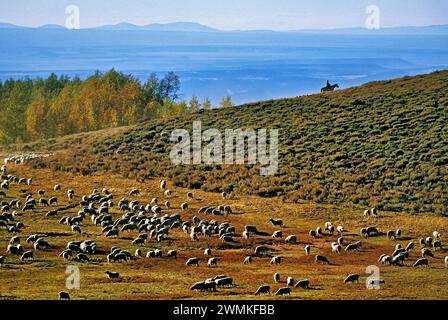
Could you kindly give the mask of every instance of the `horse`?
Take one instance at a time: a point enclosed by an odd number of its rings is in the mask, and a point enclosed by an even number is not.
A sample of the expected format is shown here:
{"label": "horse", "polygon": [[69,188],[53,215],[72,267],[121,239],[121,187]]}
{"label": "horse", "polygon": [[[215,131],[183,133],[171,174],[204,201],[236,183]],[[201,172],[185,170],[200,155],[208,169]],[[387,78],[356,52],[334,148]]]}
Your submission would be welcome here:
{"label": "horse", "polygon": [[321,89],[321,93],[328,92],[332,92],[337,88],[339,88],[339,85],[337,84],[333,85],[330,86],[326,87],[325,87]]}

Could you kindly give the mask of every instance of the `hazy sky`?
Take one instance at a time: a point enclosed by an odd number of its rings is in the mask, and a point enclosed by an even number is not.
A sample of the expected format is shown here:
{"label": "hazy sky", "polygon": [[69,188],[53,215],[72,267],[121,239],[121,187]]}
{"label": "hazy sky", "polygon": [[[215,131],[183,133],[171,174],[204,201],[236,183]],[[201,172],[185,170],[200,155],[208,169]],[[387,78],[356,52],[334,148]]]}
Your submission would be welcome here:
{"label": "hazy sky", "polygon": [[141,25],[153,23],[164,23],[178,21],[190,21],[197,22],[217,28],[226,30],[247,29],[272,29],[277,30],[319,28],[330,28],[364,26],[367,15],[365,11],[368,5],[377,5],[381,11],[381,27],[402,26],[415,26],[441,24],[448,24],[448,0],[284,0],[149,0],[0,0],[0,22],[5,22],[28,26],[37,26],[45,24],[57,24],[64,25],[66,19],[65,8],[69,5],[77,5],[80,9],[80,18],[81,28],[91,27],[122,22],[129,22]]}

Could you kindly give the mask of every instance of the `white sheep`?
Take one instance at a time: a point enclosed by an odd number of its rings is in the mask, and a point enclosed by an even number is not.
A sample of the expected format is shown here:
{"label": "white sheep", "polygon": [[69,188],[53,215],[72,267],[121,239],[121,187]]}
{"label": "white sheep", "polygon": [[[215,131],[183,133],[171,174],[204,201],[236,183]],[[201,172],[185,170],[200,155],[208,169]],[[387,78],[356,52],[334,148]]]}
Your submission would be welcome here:
{"label": "white sheep", "polygon": [[306,245],[305,247],[305,251],[306,255],[310,255],[311,251],[311,245]]}
{"label": "white sheep", "polygon": [[247,265],[251,264],[252,262],[252,256],[247,256],[244,260],[244,264]]}
{"label": "white sheep", "polygon": [[274,275],[274,281],[277,283],[281,282],[280,281],[280,274],[276,273]]}
{"label": "white sheep", "polygon": [[209,267],[217,266],[217,259],[215,258],[210,258],[208,261],[207,266],[208,264],[208,268]]}

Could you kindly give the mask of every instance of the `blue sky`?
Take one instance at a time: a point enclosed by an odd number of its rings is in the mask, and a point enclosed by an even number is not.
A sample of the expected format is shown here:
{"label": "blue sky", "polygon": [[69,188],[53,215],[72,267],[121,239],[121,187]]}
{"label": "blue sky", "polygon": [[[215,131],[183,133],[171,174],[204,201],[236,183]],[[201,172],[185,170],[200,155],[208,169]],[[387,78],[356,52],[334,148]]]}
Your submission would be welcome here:
{"label": "blue sky", "polygon": [[277,30],[334,28],[364,26],[366,18],[366,9],[368,5],[377,5],[381,11],[381,27],[406,26],[415,26],[441,24],[448,24],[448,1],[442,0],[278,0],[122,0],[0,0],[0,21],[27,26],[37,26],[45,24],[57,24],[64,25],[66,19],[65,8],[69,5],[76,5],[80,7],[81,28],[93,27],[101,25],[128,22],[141,25],[153,23],[165,23],[177,21],[191,21],[200,23],[224,30],[251,29],[270,29]]}

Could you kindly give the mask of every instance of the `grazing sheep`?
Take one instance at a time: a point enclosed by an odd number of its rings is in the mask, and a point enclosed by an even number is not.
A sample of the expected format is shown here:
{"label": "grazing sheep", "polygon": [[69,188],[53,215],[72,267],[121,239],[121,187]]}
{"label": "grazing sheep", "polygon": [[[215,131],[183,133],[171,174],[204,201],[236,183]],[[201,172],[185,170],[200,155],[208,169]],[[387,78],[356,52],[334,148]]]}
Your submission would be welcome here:
{"label": "grazing sheep", "polygon": [[356,243],[354,244],[350,244],[346,246],[345,251],[350,252],[356,250],[358,250],[358,244]]}
{"label": "grazing sheep", "polygon": [[378,215],[378,210],[375,208],[373,208],[370,210],[370,214],[373,216],[377,217]]}
{"label": "grazing sheep", "polygon": [[344,230],[343,226],[338,226],[336,230],[337,230],[337,231],[342,237]]}
{"label": "grazing sheep", "polygon": [[81,232],[82,232],[80,227],[77,225],[73,225],[71,228],[73,232],[77,232],[77,233],[81,234]]}
{"label": "grazing sheep", "polygon": [[312,238],[316,238],[317,236],[316,231],[314,230],[310,230],[309,232],[309,236]]}
{"label": "grazing sheep", "polygon": [[244,263],[246,265],[248,265],[252,263],[252,256],[247,256],[244,260],[243,264]]}
{"label": "grazing sheep", "polygon": [[200,259],[196,258],[191,258],[187,260],[186,265],[187,266],[196,265],[198,268],[199,266]]}
{"label": "grazing sheep", "polygon": [[445,268],[448,268],[448,256],[446,256],[444,260],[445,264]]}
{"label": "grazing sheep", "polygon": [[288,294],[289,296],[291,293],[291,288],[287,287],[282,288],[278,289],[276,293],[275,292],[275,296],[279,296]]}
{"label": "grazing sheep", "polygon": [[1,267],[4,263],[6,258],[5,256],[0,256],[0,265]]}
{"label": "grazing sheep", "polygon": [[335,242],[334,241],[331,245],[333,254],[334,253],[338,253],[337,254],[341,253],[342,249],[342,246]]}
{"label": "grazing sheep", "polygon": [[264,286],[260,286],[255,293],[255,297],[256,296],[263,294],[269,294],[270,296],[271,292],[271,287],[268,285],[262,285]]}
{"label": "grazing sheep", "polygon": [[257,227],[255,226],[246,225],[245,227],[245,231],[248,233],[256,233],[254,234],[258,233]]}
{"label": "grazing sheep", "polygon": [[418,260],[414,263],[413,267],[426,266],[428,267],[429,265],[428,259],[424,258],[422,258]]}
{"label": "grazing sheep", "polygon": [[60,191],[61,190],[61,186],[58,184],[57,183],[54,187],[54,191]]}
{"label": "grazing sheep", "polygon": [[438,231],[434,231],[433,234],[433,238],[439,240],[440,240],[441,236],[439,232]]}
{"label": "grazing sheep", "polygon": [[317,227],[316,230],[316,234],[319,236],[323,236],[322,228],[321,227]]}
{"label": "grazing sheep", "polygon": [[227,197],[227,193],[226,192],[222,192],[221,197],[225,200]]}
{"label": "grazing sheep", "polygon": [[59,300],[70,300],[70,296],[69,293],[65,292],[59,292]]}
{"label": "grazing sheep", "polygon": [[407,246],[406,248],[406,252],[407,250],[408,252],[414,249],[415,248],[415,244],[414,242],[410,242]]}
{"label": "grazing sheep", "polygon": [[201,292],[208,291],[216,291],[216,283],[212,281],[208,282],[201,281],[194,284],[190,289],[191,291],[198,290]]}
{"label": "grazing sheep", "polygon": [[270,219],[269,221],[271,222],[273,226],[282,227],[283,225],[283,221],[281,220]]}
{"label": "grazing sheep", "polygon": [[207,265],[208,267],[212,267],[217,266],[217,259],[215,258],[210,258],[208,261]]}
{"label": "grazing sheep", "polygon": [[233,286],[233,279],[229,277],[225,277],[225,278],[216,279],[215,282],[217,287],[232,286]]}
{"label": "grazing sheep", "polygon": [[427,237],[425,241],[426,241],[426,243],[428,246],[432,246],[433,244],[433,240],[435,240],[431,237]]}
{"label": "grazing sheep", "polygon": [[317,255],[315,257],[315,263],[319,263],[326,264],[330,265],[330,263],[328,259],[325,256]]}
{"label": "grazing sheep", "polygon": [[427,248],[423,248],[421,252],[422,252],[422,257],[424,258],[428,256],[434,258],[434,255],[431,250]]}
{"label": "grazing sheep", "polygon": [[34,253],[31,251],[26,251],[26,253],[25,251],[21,257],[21,261],[24,261],[28,259],[34,260]]}
{"label": "grazing sheep", "polygon": [[281,263],[281,257],[275,256],[277,257],[273,257],[270,262],[270,264],[274,264],[276,265]]}
{"label": "grazing sheep", "polygon": [[396,238],[402,237],[401,236],[402,232],[401,229],[397,229],[395,232],[395,234]]}
{"label": "grazing sheep", "polygon": [[422,247],[426,246],[426,242],[425,239],[421,238],[419,241],[420,246]]}
{"label": "grazing sheep", "polygon": [[363,212],[363,216],[366,217],[370,216],[370,210],[364,210]]}
{"label": "grazing sheep", "polygon": [[247,240],[248,239],[250,238],[250,233],[246,231],[244,231],[242,235],[243,238]]}
{"label": "grazing sheep", "polygon": [[433,243],[433,247],[434,251],[441,250],[442,248],[442,244],[440,240],[435,240]]}
{"label": "grazing sheep", "polygon": [[273,277],[274,277],[274,281],[277,283],[281,282],[280,281],[280,274],[276,273],[275,273]]}
{"label": "grazing sheep", "polygon": [[382,255],[379,260],[380,263],[384,265],[391,265],[392,263],[392,258],[390,256],[386,255]]}
{"label": "grazing sheep", "polygon": [[177,257],[177,251],[175,250],[169,250],[167,254],[167,257],[174,258],[176,259]]}
{"label": "grazing sheep", "polygon": [[180,208],[184,211],[188,209],[188,203],[182,203]]}
{"label": "grazing sheep", "polygon": [[293,278],[292,277],[288,277],[287,280],[287,286],[293,287],[295,284],[295,282]]}
{"label": "grazing sheep", "polygon": [[303,279],[305,280],[300,280],[299,283],[298,281],[294,287],[296,288],[309,289],[310,283],[311,282],[307,279]]}
{"label": "grazing sheep", "polygon": [[211,248],[206,248],[204,251],[204,256],[211,256],[212,254]]}
{"label": "grazing sheep", "polygon": [[194,197],[193,193],[192,192],[188,192],[187,194],[187,198],[189,199],[193,199]]}
{"label": "grazing sheep", "polygon": [[358,282],[359,284],[359,278],[360,278],[359,274],[352,274],[348,276],[347,276],[344,281],[344,283]]}
{"label": "grazing sheep", "polygon": [[337,243],[342,246],[344,245],[344,238],[343,237],[339,237],[337,240]]}
{"label": "grazing sheep", "polygon": [[276,231],[272,234],[272,238],[283,238],[283,234],[282,231]]}
{"label": "grazing sheep", "polygon": [[264,255],[268,250],[269,249],[265,246],[257,246],[255,249],[255,255],[260,256],[260,255]]}
{"label": "grazing sheep", "polygon": [[311,245],[306,245],[305,247],[305,251],[306,255],[310,255],[311,251]]}
{"label": "grazing sheep", "polygon": [[118,279],[120,276],[118,272],[105,271],[105,275],[106,273],[108,277],[110,279]]}
{"label": "grazing sheep", "polygon": [[140,237],[137,238],[132,241],[132,245],[134,245],[143,246],[145,243],[145,239]]}
{"label": "grazing sheep", "polygon": [[285,244],[293,244],[297,243],[297,236],[295,235],[288,235],[290,236],[286,237],[285,242],[284,240]]}
{"label": "grazing sheep", "polygon": [[388,231],[387,234],[387,239],[390,240],[394,240],[396,239],[396,235],[395,231]]}

